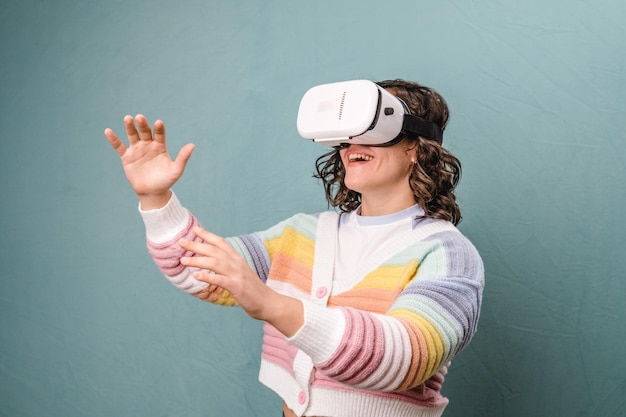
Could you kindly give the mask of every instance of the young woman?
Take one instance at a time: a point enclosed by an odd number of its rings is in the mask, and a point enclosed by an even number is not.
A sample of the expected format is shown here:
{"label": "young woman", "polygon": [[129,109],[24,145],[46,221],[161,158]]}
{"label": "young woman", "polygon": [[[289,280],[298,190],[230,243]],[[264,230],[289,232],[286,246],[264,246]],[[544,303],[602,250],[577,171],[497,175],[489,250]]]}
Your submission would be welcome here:
{"label": "young woman", "polygon": [[[127,178],[138,196],[151,255],[166,277],[177,287],[201,299],[221,305],[238,305],[252,318],[265,321],[260,380],[284,399],[284,416],[374,417],[387,416],[441,416],[448,401],[440,391],[450,360],[468,344],[476,330],[484,281],[483,263],[475,247],[454,227],[462,218],[453,193],[461,174],[461,163],[437,141],[411,134],[384,146],[345,145],[332,149],[317,160],[317,176],[323,181],[328,202],[339,210],[315,214],[298,214],[262,232],[224,239],[202,228],[196,217],[183,207],[171,189],[182,174],[194,148],[190,143],[183,147],[174,161],[167,152],[164,123],[157,120],[152,128],[144,116],[124,117],[128,147],[108,128],[104,134],[119,155]],[[377,83],[405,102],[412,114],[435,123],[444,131],[449,110],[443,98],[432,89],[402,79]]]}

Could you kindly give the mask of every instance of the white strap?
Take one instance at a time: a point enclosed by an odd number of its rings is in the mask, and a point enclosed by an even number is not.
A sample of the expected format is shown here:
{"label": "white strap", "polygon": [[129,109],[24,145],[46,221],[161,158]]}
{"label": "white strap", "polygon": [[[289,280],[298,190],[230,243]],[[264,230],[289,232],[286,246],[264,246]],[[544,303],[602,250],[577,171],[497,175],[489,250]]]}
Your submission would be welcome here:
{"label": "white strap", "polygon": [[[334,212],[322,212],[319,217],[316,233],[314,260],[312,275],[312,295],[311,299],[315,302],[325,305],[331,292],[334,274],[334,270],[337,244],[338,240],[338,228],[339,214]],[[323,297],[316,296],[317,291],[325,288]]]}

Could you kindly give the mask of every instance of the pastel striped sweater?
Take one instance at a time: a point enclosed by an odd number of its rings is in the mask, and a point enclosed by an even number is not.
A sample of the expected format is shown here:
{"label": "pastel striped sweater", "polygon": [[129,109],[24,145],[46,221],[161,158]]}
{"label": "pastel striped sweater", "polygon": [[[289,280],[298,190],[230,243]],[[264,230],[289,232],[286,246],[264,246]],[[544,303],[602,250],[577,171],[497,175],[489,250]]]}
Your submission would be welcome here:
{"label": "pastel striped sweater", "polygon": [[[265,231],[226,239],[257,272],[260,278],[276,291],[300,299],[304,305],[305,318],[303,327],[291,338],[287,338],[270,325],[265,323],[259,380],[278,394],[297,415],[342,417],[419,416],[440,416],[448,402],[440,391],[450,360],[468,344],[476,330],[481,303],[484,274],[482,261],[474,246],[450,223],[437,220],[419,221],[413,229],[382,246],[364,268],[363,278],[347,290],[333,291],[334,256],[338,225],[338,214],[329,212],[318,215],[298,214]],[[198,297],[223,305],[236,305],[228,292],[209,293],[207,285],[194,279],[191,269],[180,265],[179,258],[188,255],[176,243],[181,238],[200,240],[192,231],[198,220],[183,207],[174,195],[167,206],[162,209],[142,213],[146,228],[149,250],[158,267],[175,286]]]}

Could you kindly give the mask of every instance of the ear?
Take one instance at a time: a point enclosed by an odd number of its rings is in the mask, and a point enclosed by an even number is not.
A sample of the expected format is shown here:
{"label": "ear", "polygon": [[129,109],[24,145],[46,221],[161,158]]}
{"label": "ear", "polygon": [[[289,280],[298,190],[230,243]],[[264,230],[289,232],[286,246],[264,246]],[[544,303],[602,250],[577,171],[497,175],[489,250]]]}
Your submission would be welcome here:
{"label": "ear", "polygon": [[417,161],[417,143],[414,143],[409,146],[407,146],[406,151],[405,149],[406,154],[411,156],[411,160],[414,165]]}

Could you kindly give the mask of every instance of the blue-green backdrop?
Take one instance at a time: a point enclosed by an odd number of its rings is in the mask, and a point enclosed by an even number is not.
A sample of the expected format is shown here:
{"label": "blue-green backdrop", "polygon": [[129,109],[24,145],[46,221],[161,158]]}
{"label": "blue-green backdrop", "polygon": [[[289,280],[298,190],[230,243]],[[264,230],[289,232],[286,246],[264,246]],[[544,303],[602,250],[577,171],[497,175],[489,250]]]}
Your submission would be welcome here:
{"label": "blue-green backdrop", "polygon": [[165,120],[173,152],[189,141],[198,146],[176,192],[209,229],[226,236],[263,229],[296,212],[325,210],[322,188],[312,176],[314,160],[324,148],[299,138],[294,125],[298,102],[304,91],[315,84],[358,78],[381,79],[400,77],[422,82],[439,90],[449,101],[452,117],[444,142],[465,164],[459,195],[464,217],[461,227],[485,257],[487,284],[479,331],[471,346],[456,359],[443,390],[451,400],[448,417],[626,416],[626,256],[624,211],[626,166],[626,3],[621,0],[342,1],[162,0],[147,1],[3,0],[0,8],[0,416],[278,416],[281,405],[276,396],[257,382],[261,328],[237,309],[218,308],[178,292],[163,279],[147,255],[137,203],[102,132],[108,126],[122,134],[122,116],[140,113]]}

